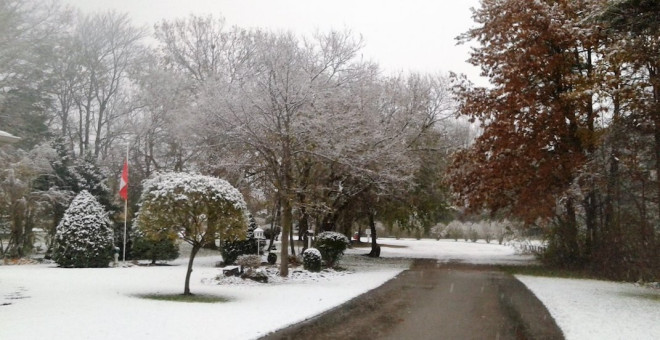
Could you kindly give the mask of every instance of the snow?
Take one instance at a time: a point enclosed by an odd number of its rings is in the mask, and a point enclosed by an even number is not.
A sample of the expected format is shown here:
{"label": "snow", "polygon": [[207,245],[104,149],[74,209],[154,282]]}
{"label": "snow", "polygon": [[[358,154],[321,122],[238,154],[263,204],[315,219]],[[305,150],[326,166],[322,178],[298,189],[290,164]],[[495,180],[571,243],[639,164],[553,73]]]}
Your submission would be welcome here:
{"label": "snow", "polygon": [[[69,267],[104,267],[111,258],[114,239],[110,221],[104,209],[99,203],[94,196],[84,189],[73,200],[58,225],[56,230],[53,257],[59,264]],[[102,254],[100,263],[94,259],[99,257],[90,254]]]}
{"label": "snow", "polygon": [[175,196],[174,200],[187,201],[191,199],[190,193],[199,193],[203,195],[211,195],[210,199],[221,201],[226,201],[231,202],[237,210],[247,210],[243,196],[239,191],[226,181],[222,179],[214,177],[184,173],[167,172],[158,174],[151,178],[144,181],[141,201],[143,202],[148,199],[157,199],[163,197]]}
{"label": "snow", "polygon": [[408,262],[395,262],[387,266],[371,266],[367,263],[352,265],[347,272],[322,272],[315,276],[301,275],[296,279],[287,279],[271,284],[247,283],[243,284],[219,283],[214,278],[221,274],[221,270],[213,266],[219,257],[197,257],[191,280],[192,293],[226,297],[230,302],[218,303],[193,303],[158,301],[139,298],[145,294],[177,294],[182,292],[186,270],[185,259],[176,260],[173,266],[109,268],[103,269],[66,269],[47,264],[10,266],[0,266],[0,327],[3,339],[42,339],[46,337],[58,339],[153,339],[206,339],[210,338],[251,339],[304,320],[332,308],[382,284],[408,267]]}
{"label": "snow", "polygon": [[[457,262],[479,264],[521,265],[526,264],[534,264],[536,261],[533,255],[521,255],[517,253],[514,247],[507,245],[500,245],[496,242],[488,244],[481,240],[477,242],[469,242],[449,240],[443,239],[439,240],[431,239],[397,239],[379,238],[378,243],[381,247],[381,257],[410,258],[425,258],[436,259],[440,262],[446,263],[451,262]],[[346,254],[364,254],[369,252],[371,248],[354,248],[347,250]]]}
{"label": "snow", "polygon": [[522,282],[542,301],[564,333],[566,339],[660,339],[660,290],[638,286],[631,283],[622,283],[591,280],[553,278],[524,276],[520,275],[515,277]]}
{"label": "snow", "polygon": [[[341,271],[325,270],[316,274],[298,268],[291,270],[289,278],[279,278],[274,267],[263,269],[270,278],[270,283],[262,284],[234,277],[222,277],[222,269],[213,267],[220,257],[197,255],[191,281],[192,293],[224,297],[229,302],[209,303],[189,303],[148,300],[139,296],[148,294],[177,294],[183,291],[187,258],[181,258],[165,266],[150,267],[136,266],[100,269],[63,269],[51,264],[0,266],[0,327],[3,339],[115,339],[119,338],[198,339],[220,338],[235,339],[253,339],[289,325],[305,320],[379,286],[410,266],[410,258],[432,258],[442,262],[460,262],[484,264],[526,264],[535,263],[530,255],[517,255],[513,246],[447,240],[379,239],[382,259],[374,259],[353,255],[368,253],[370,247],[349,249],[339,264],[348,269]],[[660,292],[656,289],[642,287],[632,284],[587,280],[517,276],[547,307],[568,339],[660,339]]]}

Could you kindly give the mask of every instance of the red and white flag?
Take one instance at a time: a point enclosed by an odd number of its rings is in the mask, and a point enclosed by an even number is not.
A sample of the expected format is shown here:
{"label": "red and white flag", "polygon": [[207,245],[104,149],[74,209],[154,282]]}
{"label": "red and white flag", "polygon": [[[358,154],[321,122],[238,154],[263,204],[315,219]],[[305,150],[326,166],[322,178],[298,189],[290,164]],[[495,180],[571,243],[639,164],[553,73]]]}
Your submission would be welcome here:
{"label": "red and white flag", "polygon": [[120,180],[119,193],[120,197],[124,200],[127,200],[128,196],[128,163],[126,159],[123,166],[122,174]]}

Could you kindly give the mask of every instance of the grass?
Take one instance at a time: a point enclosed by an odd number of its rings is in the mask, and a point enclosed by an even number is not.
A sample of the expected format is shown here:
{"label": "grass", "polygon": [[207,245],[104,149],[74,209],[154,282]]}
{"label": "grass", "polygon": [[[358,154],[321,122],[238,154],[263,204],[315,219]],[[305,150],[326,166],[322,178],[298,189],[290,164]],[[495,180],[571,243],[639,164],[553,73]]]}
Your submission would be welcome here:
{"label": "grass", "polygon": [[147,294],[143,295],[138,295],[139,298],[161,301],[177,302],[192,303],[222,303],[230,301],[230,299],[223,297],[219,296],[207,295],[194,295],[172,294]]}
{"label": "grass", "polygon": [[626,294],[622,294],[622,295],[635,298],[646,299],[658,302],[660,302],[660,293],[656,294],[651,293],[641,294],[637,294],[630,293]]}

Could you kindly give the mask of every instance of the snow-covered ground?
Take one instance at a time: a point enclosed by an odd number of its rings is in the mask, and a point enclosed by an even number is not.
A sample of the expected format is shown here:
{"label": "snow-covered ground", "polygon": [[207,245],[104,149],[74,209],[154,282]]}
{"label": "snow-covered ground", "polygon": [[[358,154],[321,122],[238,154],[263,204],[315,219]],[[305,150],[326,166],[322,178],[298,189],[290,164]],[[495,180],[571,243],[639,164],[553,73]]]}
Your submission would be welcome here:
{"label": "snow-covered ground", "polygon": [[592,280],[565,279],[541,277],[521,276],[515,276],[522,282],[541,300],[548,309],[558,325],[562,330],[567,340],[590,339],[660,339],[660,291],[627,283],[620,283]]}
{"label": "snow-covered ground", "polygon": [[[660,290],[631,284],[591,280],[584,280],[523,276],[517,276],[546,306],[568,340],[597,339],[644,339],[655,340],[660,339]],[[442,262],[451,261],[482,264],[530,264],[535,263],[532,255],[517,255],[513,246],[502,246],[495,243],[487,244],[482,241],[476,243],[450,240],[379,239],[379,244],[384,245],[381,249],[381,257],[435,258]],[[358,249],[350,250],[359,254],[368,252],[369,248]]]}
{"label": "snow-covered ground", "polygon": [[[146,294],[177,294],[182,292],[186,268],[185,257],[173,262],[171,266],[94,269],[62,269],[53,264],[0,266],[0,339],[116,339],[120,338],[195,339],[252,339],[311,317],[381,285],[410,266],[409,258],[433,258],[439,261],[487,264],[526,264],[535,262],[530,255],[517,255],[513,247],[492,244],[442,240],[380,239],[382,259],[375,260],[360,256],[346,256],[340,264],[349,270],[311,274],[300,270],[292,271],[289,279],[263,284],[231,279],[215,280],[222,271],[214,266],[219,256],[197,256],[191,282],[192,293],[225,297],[229,302],[211,303],[191,303],[148,300],[138,296]],[[657,290],[610,282],[520,276],[521,280],[542,300],[569,339],[660,339],[660,294]],[[347,254],[365,254],[370,248],[353,248]]]}
{"label": "snow-covered ground", "polygon": [[[441,262],[458,262],[480,264],[508,264],[512,265],[521,264],[531,264],[536,263],[535,259],[533,255],[523,255],[517,254],[513,246],[505,245],[500,245],[496,242],[487,243],[481,240],[475,243],[442,239],[441,240],[429,239],[396,239],[382,238],[377,241],[381,247],[381,257],[423,258],[436,259]],[[361,254],[370,252],[370,248],[354,248],[348,250],[347,253]],[[364,237],[363,242],[367,240]]]}
{"label": "snow-covered ground", "polygon": [[318,275],[303,275],[297,279],[273,284],[220,284],[214,279],[221,271],[212,265],[219,260],[218,256],[197,258],[191,281],[192,293],[225,297],[230,301],[221,303],[191,303],[148,300],[137,296],[147,294],[177,294],[182,292],[186,270],[185,259],[175,261],[173,266],[112,268],[102,269],[64,269],[51,265],[0,266],[0,339],[161,339],[250,339],[304,320],[349,300],[354,297],[379,286],[410,266],[406,261],[389,261],[387,266],[347,262],[348,272],[322,273]]}

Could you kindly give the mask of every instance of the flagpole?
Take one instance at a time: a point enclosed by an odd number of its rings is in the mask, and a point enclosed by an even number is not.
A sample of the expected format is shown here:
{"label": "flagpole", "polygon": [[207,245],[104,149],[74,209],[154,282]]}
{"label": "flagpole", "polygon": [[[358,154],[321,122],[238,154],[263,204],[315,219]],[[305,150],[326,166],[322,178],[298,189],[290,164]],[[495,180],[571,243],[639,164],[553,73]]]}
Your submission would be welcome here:
{"label": "flagpole", "polygon": [[[123,246],[123,262],[125,266],[126,254],[126,248],[127,228],[127,216],[128,196],[128,189],[126,192],[125,206],[124,217],[124,225]],[[126,152],[126,160],[125,158],[126,164],[128,161],[128,155],[129,147],[127,143]]]}

